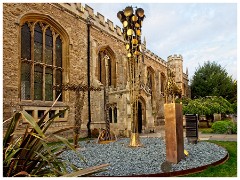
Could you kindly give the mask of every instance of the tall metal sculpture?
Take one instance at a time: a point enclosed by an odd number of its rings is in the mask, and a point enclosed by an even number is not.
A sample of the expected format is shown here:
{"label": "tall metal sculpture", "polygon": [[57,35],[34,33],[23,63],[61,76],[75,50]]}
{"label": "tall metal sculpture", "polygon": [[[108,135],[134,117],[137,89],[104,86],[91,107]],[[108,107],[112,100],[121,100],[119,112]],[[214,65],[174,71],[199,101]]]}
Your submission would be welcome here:
{"label": "tall metal sculpture", "polygon": [[139,57],[141,54],[141,30],[143,19],[145,18],[144,11],[142,8],[138,8],[135,10],[135,14],[132,6],[128,6],[122,11],[117,12],[117,16],[123,25],[123,33],[124,39],[126,42],[125,46],[126,46],[128,61],[129,74],[130,86],[130,93],[131,115],[131,120],[132,120],[130,144],[129,146],[134,147],[142,146],[141,145],[138,132],[138,99],[140,91],[140,64]]}
{"label": "tall metal sculpture", "polygon": [[164,106],[165,126],[165,132],[166,154],[166,161],[169,162],[173,163],[177,163],[182,159],[184,158],[184,149],[183,130],[183,125],[182,108],[182,104],[176,103],[175,104],[175,100],[176,96],[181,97],[181,90],[177,85],[174,78],[175,76],[174,72],[171,69],[171,67],[168,67],[167,72],[168,70],[168,77],[165,88],[165,102]]}

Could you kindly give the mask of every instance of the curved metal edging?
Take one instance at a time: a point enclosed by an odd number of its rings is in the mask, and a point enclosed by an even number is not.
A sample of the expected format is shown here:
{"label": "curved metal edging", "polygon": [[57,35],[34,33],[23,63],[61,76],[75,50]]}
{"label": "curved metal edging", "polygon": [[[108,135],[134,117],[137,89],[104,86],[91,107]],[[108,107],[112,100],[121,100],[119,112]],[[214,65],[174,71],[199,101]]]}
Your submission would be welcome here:
{"label": "curved metal edging", "polygon": [[[227,155],[223,158],[211,164],[206,165],[195,168],[183,170],[181,171],[176,171],[163,173],[151,174],[134,175],[130,177],[168,177],[179,176],[195,173],[200,172],[206,169],[211,166],[214,166],[219,165],[223,163],[229,159],[229,153],[227,153]],[[125,176],[128,177],[130,176]]]}
{"label": "curved metal edging", "polygon": [[[163,173],[147,174],[136,175],[122,176],[109,176],[112,177],[170,177],[181,176],[196,173],[200,172],[207,169],[208,167],[213,166],[219,165],[224,163],[225,162],[229,159],[229,153],[227,153],[225,157],[217,161],[210,164],[209,164],[195,168],[178,171],[168,172]],[[223,148],[227,151],[226,148],[225,148],[221,146]],[[104,176],[97,176],[100,177],[106,177]],[[219,144],[218,146],[220,146]]]}

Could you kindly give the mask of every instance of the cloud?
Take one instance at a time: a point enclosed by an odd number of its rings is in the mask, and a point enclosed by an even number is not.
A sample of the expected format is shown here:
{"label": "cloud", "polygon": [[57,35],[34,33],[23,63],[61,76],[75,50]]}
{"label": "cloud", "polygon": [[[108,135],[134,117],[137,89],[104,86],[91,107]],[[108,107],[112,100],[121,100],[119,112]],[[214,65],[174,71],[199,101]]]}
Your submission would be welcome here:
{"label": "cloud", "polygon": [[145,10],[146,18],[144,19],[142,31],[144,36],[146,37],[147,44],[147,48],[162,58],[166,60],[169,55],[176,54],[181,54],[184,59],[184,72],[187,66],[188,67],[190,79],[192,77],[196,69],[199,65],[203,65],[204,61],[214,61],[218,63],[227,70],[228,74],[233,76],[233,78],[237,80],[237,4],[230,3],[226,4],[221,3],[203,4],[199,3],[195,4],[185,3],[173,3],[169,4],[163,3],[146,3],[130,4],[116,3],[112,4],[110,3],[106,4],[102,3],[94,4],[89,4],[95,11],[95,15],[97,11],[107,18],[113,21],[115,25],[122,26],[116,16],[117,12],[124,9],[125,7],[129,5],[141,7]]}

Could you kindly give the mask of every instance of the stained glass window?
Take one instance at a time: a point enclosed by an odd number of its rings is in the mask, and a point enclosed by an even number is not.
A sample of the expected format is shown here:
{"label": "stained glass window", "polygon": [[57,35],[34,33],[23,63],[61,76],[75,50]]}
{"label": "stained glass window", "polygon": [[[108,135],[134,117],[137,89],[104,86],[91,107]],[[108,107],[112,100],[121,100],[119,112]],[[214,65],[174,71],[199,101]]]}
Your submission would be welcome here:
{"label": "stained glass window", "polygon": [[[62,83],[62,74],[61,70],[57,69],[59,70],[56,70],[56,85],[61,85]],[[54,98],[57,98],[58,97],[60,93],[62,93],[62,91],[58,89],[56,91],[56,97]],[[62,95],[63,94],[61,94],[58,100],[58,101],[62,101]]]}
{"label": "stained glass window", "polygon": [[59,36],[58,36],[56,40],[56,66],[61,67],[62,67],[62,42]]}
{"label": "stained glass window", "polygon": [[53,39],[51,30],[49,28],[46,30],[45,39],[45,43],[46,41],[45,46],[46,44],[45,51],[45,57],[46,55],[45,60],[46,64],[52,65],[53,63]]}
{"label": "stained glass window", "polygon": [[102,71],[101,63],[102,65],[101,60],[101,53],[99,53],[98,56],[98,73],[99,81],[102,82],[102,74],[101,69]]}
{"label": "stained glass window", "polygon": [[30,91],[31,83],[30,85],[31,79],[31,66],[30,64],[25,62],[25,64],[23,61],[21,68],[21,98],[26,100],[30,100]]}
{"label": "stained glass window", "polygon": [[37,62],[42,62],[42,58],[43,44],[43,35],[42,30],[39,24],[38,23],[35,27],[34,32],[34,61]]}
{"label": "stained glass window", "polygon": [[53,99],[53,72],[52,68],[46,68],[45,73],[45,100],[48,101],[52,101]]}
{"label": "stained glass window", "polygon": [[[106,50],[101,50],[98,54],[98,59],[97,63],[98,71],[98,80],[104,85],[112,86],[116,87],[115,76],[116,78],[116,63],[110,54],[108,50],[104,49]],[[105,83],[108,81],[108,84]]]}
{"label": "stained glass window", "polygon": [[[26,100],[30,100],[53,101],[61,92],[61,90],[54,90],[53,87],[58,84],[62,84],[62,74],[63,68],[62,64],[63,58],[62,50],[63,52],[62,41],[61,36],[57,32],[53,32],[53,28],[49,28],[51,26],[44,22],[39,21],[37,22],[29,22],[22,25],[21,30],[21,57],[22,61],[21,66],[21,99]],[[58,101],[62,101],[62,94],[61,96]],[[35,43],[31,44],[32,40]],[[55,57],[52,55],[55,54]],[[33,56],[33,59],[30,58]],[[45,54],[45,56],[42,55]]]}
{"label": "stained glass window", "polygon": [[43,98],[42,94],[43,88],[43,68],[39,66],[35,66],[34,69],[34,99],[37,100],[44,100],[41,98]]}
{"label": "stained glass window", "polygon": [[164,82],[165,84],[165,79],[163,75],[161,73],[161,92],[163,96],[164,94],[165,89]]}
{"label": "stained glass window", "polygon": [[109,122],[112,123],[112,108],[110,106],[109,111]]}
{"label": "stained glass window", "polygon": [[117,107],[114,107],[114,123],[117,123]]}
{"label": "stained glass window", "polygon": [[31,33],[30,29],[27,24],[26,22],[22,27],[21,32],[21,57],[22,59],[26,59],[30,60],[31,58]]}
{"label": "stained glass window", "polygon": [[108,85],[111,86],[112,84],[112,80],[111,82],[112,79],[111,68],[112,70],[111,65],[111,60],[109,57],[108,62],[108,75],[109,73],[108,78]]}

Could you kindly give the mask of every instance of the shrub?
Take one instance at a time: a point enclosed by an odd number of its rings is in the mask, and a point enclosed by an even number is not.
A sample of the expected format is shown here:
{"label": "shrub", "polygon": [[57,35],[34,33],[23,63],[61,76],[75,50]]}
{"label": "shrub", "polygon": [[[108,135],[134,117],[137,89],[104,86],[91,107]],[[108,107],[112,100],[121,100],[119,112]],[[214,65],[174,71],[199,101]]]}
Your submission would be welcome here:
{"label": "shrub", "polygon": [[[79,159],[83,159],[82,158],[71,143],[66,139],[62,137],[55,135],[61,132],[65,131],[65,129],[62,129],[49,134],[45,133],[58,115],[65,112],[63,111],[55,115],[51,118],[45,121],[45,119],[50,110],[37,122],[34,118],[25,111],[21,111],[16,113],[12,118],[4,122],[10,121],[8,128],[4,136],[3,141],[3,177],[26,176],[40,176],[38,177],[47,176],[77,176],[88,175],[89,173],[93,173],[102,169],[104,166],[97,167],[93,167],[90,172],[88,169],[82,170],[76,166],[67,161],[62,160],[59,156],[64,150],[69,149],[74,150]],[[29,125],[26,129],[22,137],[20,137],[16,132],[20,119],[24,119]],[[48,143],[48,137],[54,136],[64,143],[57,145],[52,146],[52,145]],[[69,174],[67,167],[72,168],[73,172]]]}
{"label": "shrub", "polygon": [[233,123],[232,130],[232,134],[237,134],[237,124],[235,123]]}
{"label": "shrub", "polygon": [[212,127],[211,127],[214,133],[223,134],[230,134],[234,133],[234,135],[237,131],[237,127],[236,124],[231,121],[226,121],[226,120],[224,121],[218,121],[213,123]]}

